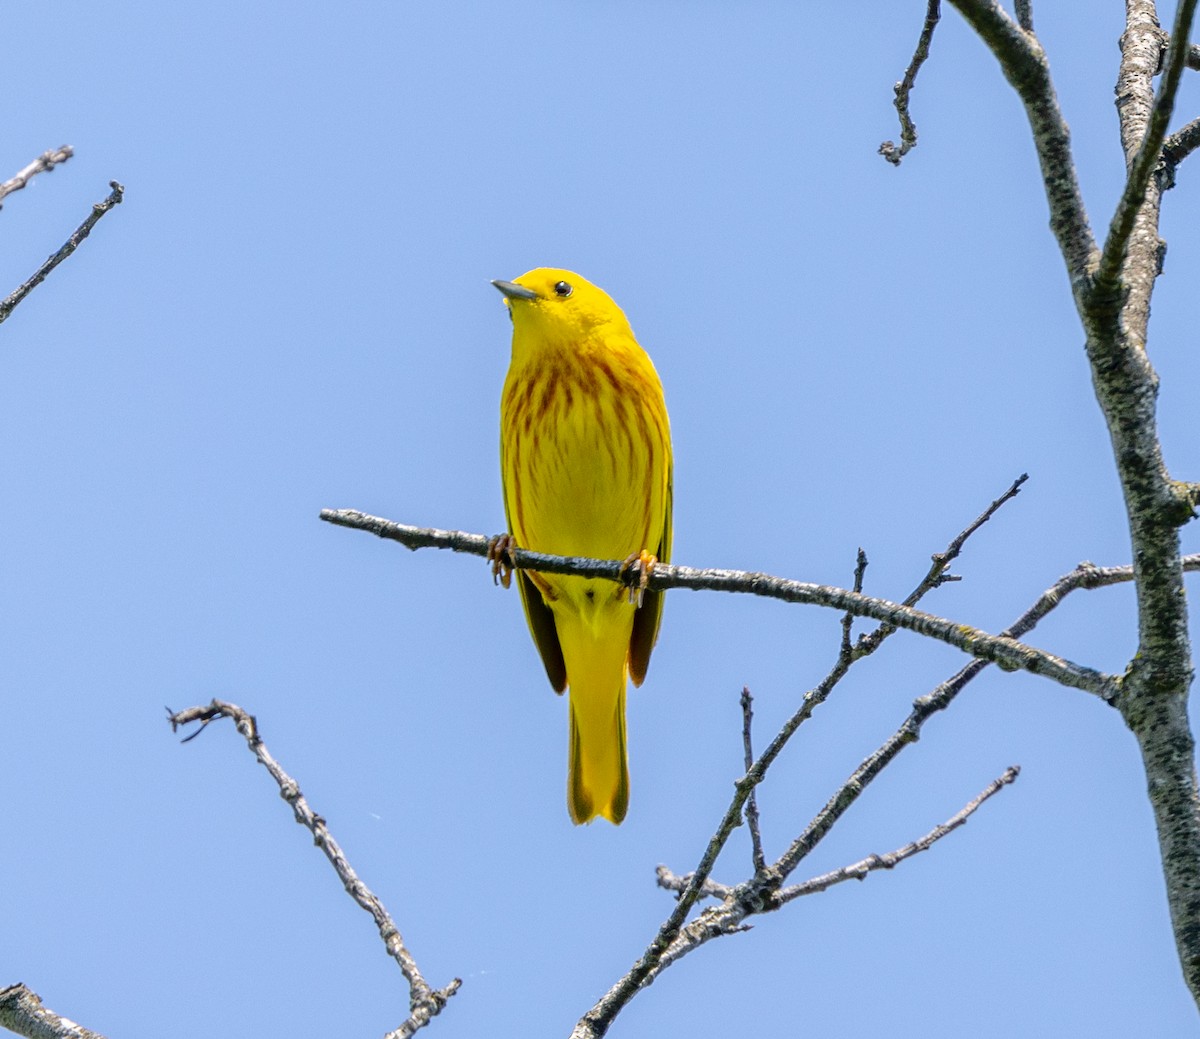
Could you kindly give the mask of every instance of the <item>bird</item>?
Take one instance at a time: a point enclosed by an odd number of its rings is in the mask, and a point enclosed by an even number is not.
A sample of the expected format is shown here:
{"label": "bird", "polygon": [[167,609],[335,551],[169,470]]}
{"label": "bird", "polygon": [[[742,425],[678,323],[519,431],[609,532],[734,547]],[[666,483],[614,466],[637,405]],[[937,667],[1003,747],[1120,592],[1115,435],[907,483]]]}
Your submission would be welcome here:
{"label": "bird", "polygon": [[512,572],[509,550],[514,547],[556,555],[622,560],[638,574],[629,587],[604,579],[516,570],[517,582],[528,625],[552,687],[560,694],[568,688],[569,718],[567,801],[571,819],[578,825],[601,816],[618,825],[626,816],[629,799],[625,706],[627,679],[642,685],[661,624],[664,592],[646,587],[655,563],[669,563],[672,543],[673,459],[668,416],[661,381],[649,356],[638,343],[623,311],[604,291],[570,270],[538,267],[511,281],[492,281],[504,297],[512,323],[512,356],[501,396],[501,474],[508,532],[492,542],[493,575],[508,585]]}

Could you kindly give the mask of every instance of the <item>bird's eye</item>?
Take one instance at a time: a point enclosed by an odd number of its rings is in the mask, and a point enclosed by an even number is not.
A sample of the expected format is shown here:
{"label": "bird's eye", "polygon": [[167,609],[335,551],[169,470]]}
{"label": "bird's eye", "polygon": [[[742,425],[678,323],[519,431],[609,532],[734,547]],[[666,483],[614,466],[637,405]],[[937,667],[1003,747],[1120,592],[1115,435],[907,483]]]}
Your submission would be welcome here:
{"label": "bird's eye", "polygon": [[572,294],[573,288],[567,281],[560,281],[554,285],[554,292],[561,298],[567,298]]}

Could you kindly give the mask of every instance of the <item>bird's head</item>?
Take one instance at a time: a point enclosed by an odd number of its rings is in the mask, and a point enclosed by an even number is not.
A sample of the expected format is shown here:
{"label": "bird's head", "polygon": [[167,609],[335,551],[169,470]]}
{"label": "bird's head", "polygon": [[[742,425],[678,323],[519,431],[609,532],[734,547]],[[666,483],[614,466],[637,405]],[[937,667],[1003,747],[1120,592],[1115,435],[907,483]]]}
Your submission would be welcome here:
{"label": "bird's head", "polygon": [[524,274],[513,281],[494,280],[492,284],[503,294],[514,325],[514,337],[529,337],[544,343],[569,345],[590,337],[599,328],[609,325],[612,332],[632,337],[628,322],[623,312],[604,291],[571,271],[551,268],[538,268]]}

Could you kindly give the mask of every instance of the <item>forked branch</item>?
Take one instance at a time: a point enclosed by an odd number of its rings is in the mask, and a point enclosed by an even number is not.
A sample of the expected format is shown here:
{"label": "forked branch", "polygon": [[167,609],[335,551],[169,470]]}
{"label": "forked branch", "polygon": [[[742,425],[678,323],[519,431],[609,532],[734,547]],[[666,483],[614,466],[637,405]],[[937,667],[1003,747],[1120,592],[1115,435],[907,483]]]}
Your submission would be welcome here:
{"label": "forked branch", "polygon": [[[800,883],[779,888],[774,901],[780,907],[800,897],[821,892],[847,880],[863,880],[872,872],[882,869],[890,870],[905,860],[930,849],[936,842],[963,825],[985,802],[1017,779],[1020,772],[1020,766],[1011,766],[957,813],[934,828],[922,837],[888,853],[870,855],[858,861]],[[690,875],[677,876],[663,865],[655,871],[659,886],[669,891],[678,892],[686,888]],[[726,899],[735,896],[735,888],[708,880],[703,889],[703,896]]]}
{"label": "forked branch", "polygon": [[[578,1023],[571,1039],[597,1039],[605,1033],[614,1018],[642,987],[651,983],[669,965],[714,938],[741,930],[747,917],[780,908],[784,903],[824,884],[825,876],[785,888],[787,877],[814,848],[871,783],[907,747],[917,743],[926,720],[947,708],[965,687],[989,665],[978,658],[915,702],[908,717],[884,743],[859,765],[779,859],[736,886],[712,881],[712,868],[734,828],[750,793],[762,780],[774,757],[798,726],[827,695],[846,670],[842,657],[832,672],[805,697],[801,707],[758,760],[735,785],[735,795],[696,869],[680,878],[661,865],[658,870],[659,883],[679,892],[679,902],[639,961]],[[1031,630],[1075,590],[1100,588],[1133,580],[1132,566],[1100,568],[1086,561],[1049,587],[1005,632],[1015,638]],[[692,906],[705,896],[720,899],[722,904],[708,908],[690,924],[684,922]],[[1185,558],[1186,569],[1200,572],[1199,553]],[[1002,785],[1016,776],[1006,772],[997,782]],[[982,799],[996,792],[989,786]]]}

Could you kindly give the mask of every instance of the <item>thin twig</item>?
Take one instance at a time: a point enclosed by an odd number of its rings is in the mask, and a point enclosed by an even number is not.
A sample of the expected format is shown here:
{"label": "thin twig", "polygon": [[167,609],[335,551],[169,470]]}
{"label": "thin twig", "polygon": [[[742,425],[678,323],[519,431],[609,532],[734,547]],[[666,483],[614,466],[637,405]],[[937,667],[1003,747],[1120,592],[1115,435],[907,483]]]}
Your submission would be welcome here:
{"label": "thin twig", "polygon": [[198,721],[202,728],[185,739],[193,738],[215,719],[226,717],[232,718],[251,750],[277,783],[282,797],[292,807],[296,821],[312,832],[315,843],[333,866],[347,892],[359,906],[371,914],[390,956],[397,962],[410,988],[410,1017],[388,1037],[406,1039],[425,1025],[442,1010],[462,984],[457,977],[443,989],[433,990],[424,979],[405,945],[398,928],[382,903],[359,878],[348,862],[342,850],[329,832],[324,819],[312,811],[297,784],[279,765],[268,751],[258,732],[256,719],[237,705],[214,699],[210,704],[168,713],[173,730]]}
{"label": "thin twig", "polygon": [[[854,651],[851,641],[854,617],[854,613],[848,612],[843,616],[842,623],[841,655],[848,659],[852,656]],[[865,572],[869,562],[864,550],[860,546],[857,551],[856,564],[854,573],[852,590],[857,593],[862,593]]]}
{"label": "thin twig", "polygon": [[[748,825],[752,846],[752,862],[755,873],[765,867],[765,859],[762,846],[759,815],[755,792],[751,790],[745,808],[745,817]],[[752,705],[753,699],[748,687],[744,687],[740,699],[740,703],[743,713],[743,730],[744,764],[745,771],[749,772],[754,763],[751,730],[753,716]]]}
{"label": "thin twig", "polygon": [[[943,552],[936,553],[931,558],[931,566],[921,581],[901,603],[907,607],[913,606],[930,590],[960,578],[947,573],[950,564],[957,559],[969,538],[994,516],[1003,505],[1017,496],[1022,486],[1028,479],[1028,473],[1020,475],[1006,491],[996,499],[969,525],[954,538]],[[873,652],[879,642],[891,635],[895,629],[887,625],[882,625],[874,632],[861,638],[854,651],[861,656]],[[856,587],[854,591],[861,591],[861,587]]]}
{"label": "thin twig", "polygon": [[1160,190],[1165,191],[1174,187],[1176,182],[1176,171],[1179,164],[1200,146],[1200,118],[1196,118],[1177,131],[1168,136],[1164,142],[1162,154],[1162,166],[1159,174]]}
{"label": "thin twig", "polygon": [[[928,849],[936,842],[964,824],[981,805],[1018,777],[1020,770],[1019,766],[1012,766],[956,814],[917,840],[886,854],[874,854],[856,862],[798,884],[780,888],[777,898],[781,905],[800,897],[824,891],[837,884],[851,879],[862,880],[871,872],[880,869],[892,869],[901,862]],[[671,891],[679,891],[687,882],[687,877],[678,877],[663,865],[656,870],[658,886]],[[704,893],[711,897],[728,898],[734,890],[710,880],[706,883]]]}
{"label": "thin twig", "polygon": [[932,557],[933,565],[925,580],[935,588],[946,579],[944,575],[947,568],[958,557],[969,538],[995,515],[1003,505],[1017,496],[1028,477],[1028,473],[1022,473],[1003,494],[996,499],[966,528],[956,536],[944,552],[936,554]]}
{"label": "thin twig", "polygon": [[89,234],[98,221],[111,209],[122,202],[125,188],[116,181],[110,183],[111,192],[103,201],[95,204],[91,213],[57,252],[51,255],[25,283],[0,303],[0,324],[7,319],[15,307],[65,259],[72,254]]}
{"label": "thin twig", "polygon": [[[1060,684],[1092,693],[1109,702],[1117,695],[1119,679],[1027,645],[898,604],[836,587],[789,580],[761,573],[715,569],[700,569],[659,563],[652,571],[647,586],[655,590],[682,588],[750,594],[845,611],[941,641],[971,655],[1000,664],[1005,669],[1024,670],[1050,678]],[[435,547],[486,557],[490,538],[478,534],[409,526],[350,510],[322,510],[319,518],[336,525],[366,531],[413,549]],[[607,561],[543,554],[517,548],[510,553],[514,567],[547,573],[574,574],[625,583],[631,576],[623,561]]]}
{"label": "thin twig", "polygon": [[884,855],[872,855],[858,862],[810,879],[802,883],[785,887],[778,892],[778,900],[785,904],[797,898],[826,890],[838,883],[851,879],[863,880],[869,872],[879,869],[891,869],[906,859],[929,849],[934,843],[966,823],[967,819],[986,801],[1017,779],[1020,772],[1020,766],[1011,766],[960,811],[919,839]]}
{"label": "thin twig", "polygon": [[105,1039],[101,1035],[56,1014],[43,1005],[39,996],[23,984],[16,984],[0,990],[0,1026],[27,1039]]}
{"label": "thin twig", "polygon": [[31,179],[39,173],[52,171],[56,165],[66,162],[74,154],[72,146],[64,145],[59,148],[50,150],[44,153],[15,174],[12,178],[0,184],[0,200],[14,192],[25,188]]}
{"label": "thin twig", "polygon": [[910,115],[909,100],[919,70],[929,55],[933,34],[940,17],[940,0],[928,0],[925,18],[916,49],[901,81],[894,85],[894,104],[899,118],[901,130],[901,142],[898,148],[891,139],[883,142],[877,151],[891,164],[898,167],[904,156],[916,146],[918,138],[917,128]]}

